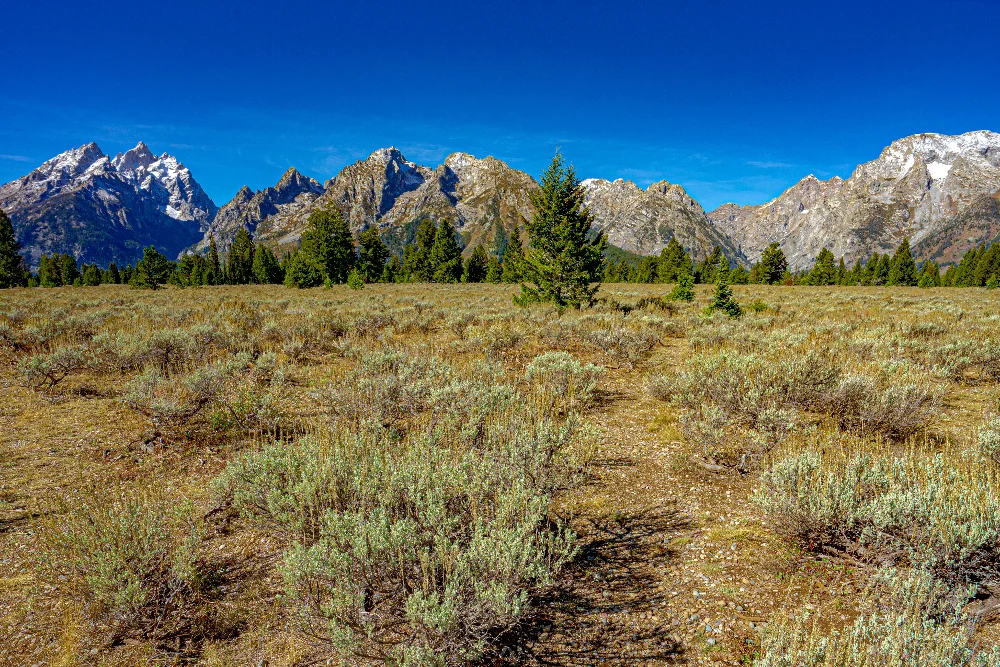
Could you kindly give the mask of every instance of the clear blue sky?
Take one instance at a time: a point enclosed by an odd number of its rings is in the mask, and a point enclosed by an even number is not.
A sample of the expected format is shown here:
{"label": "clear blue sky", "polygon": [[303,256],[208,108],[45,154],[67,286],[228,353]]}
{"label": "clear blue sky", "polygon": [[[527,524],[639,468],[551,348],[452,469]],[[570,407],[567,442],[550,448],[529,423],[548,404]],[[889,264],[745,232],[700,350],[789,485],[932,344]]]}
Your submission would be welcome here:
{"label": "clear blue sky", "polygon": [[919,132],[959,133],[979,129],[1000,130],[1000,53],[997,48],[1000,0],[876,2],[505,2],[184,2],[5,2],[0,97],[0,183],[23,175],[49,157],[92,140],[112,154],[143,140],[156,152],[169,151],[181,159],[220,206],[244,183],[256,189],[273,184],[289,165],[322,181],[381,146],[396,145],[412,160],[433,166],[454,150],[498,157],[537,176],[558,145],[583,177],[629,178],[644,186],[661,178],[684,185],[708,210],[727,201],[761,204],[808,174],[848,176],[857,163],[873,159],[893,139]]}

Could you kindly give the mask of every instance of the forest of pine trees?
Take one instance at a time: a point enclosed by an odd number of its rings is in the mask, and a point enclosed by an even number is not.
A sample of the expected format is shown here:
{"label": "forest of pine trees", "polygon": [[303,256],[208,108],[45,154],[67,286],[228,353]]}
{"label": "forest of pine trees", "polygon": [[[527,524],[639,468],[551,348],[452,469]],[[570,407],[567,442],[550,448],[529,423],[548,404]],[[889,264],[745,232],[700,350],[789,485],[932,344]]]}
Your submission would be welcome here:
{"label": "forest of pine trees", "polygon": [[[462,238],[449,221],[422,220],[400,258],[389,250],[376,227],[367,228],[355,237],[338,209],[313,211],[299,249],[279,257],[266,245],[256,243],[249,232],[242,227],[224,257],[211,237],[207,256],[189,254],[174,262],[150,247],[135,266],[79,264],[71,254],[41,255],[37,274],[27,271],[10,219],[0,210],[0,288],[24,286],[60,287],[117,284],[150,287],[166,283],[184,287],[205,285],[276,284],[305,287],[345,283],[354,269],[365,283],[390,282],[456,282],[522,283],[528,272],[521,228],[508,231],[495,224],[491,240],[478,243],[463,260]],[[772,243],[750,269],[729,262],[719,246],[696,264],[690,252],[672,238],[658,256],[638,256],[609,246],[605,253],[602,283],[678,283],[683,275],[698,283],[715,284],[723,276],[728,284],[766,284],[832,286],[1000,287],[1000,243],[973,247],[960,260],[943,271],[932,259],[919,264],[913,258],[908,239],[904,239],[892,255],[875,253],[865,261],[857,260],[851,268],[823,247],[810,270],[791,272],[778,243]]]}

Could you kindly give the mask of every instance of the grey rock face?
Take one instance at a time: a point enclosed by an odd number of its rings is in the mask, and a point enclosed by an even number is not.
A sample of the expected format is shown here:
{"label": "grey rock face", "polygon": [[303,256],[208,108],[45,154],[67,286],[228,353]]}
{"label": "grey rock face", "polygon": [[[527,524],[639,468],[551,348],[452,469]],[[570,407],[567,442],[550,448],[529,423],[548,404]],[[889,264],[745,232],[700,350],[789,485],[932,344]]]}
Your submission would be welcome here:
{"label": "grey rock face", "polygon": [[[255,227],[257,239],[279,246],[293,246],[297,244],[313,210],[327,205],[341,208],[355,232],[373,225],[378,227],[396,249],[410,240],[417,225],[424,217],[438,222],[447,218],[457,227],[470,251],[478,243],[490,243],[500,226],[508,233],[533,215],[531,193],[539,188],[533,177],[489,156],[481,159],[465,153],[452,153],[435,169],[409,162],[396,148],[387,148],[343,169],[336,177],[326,182],[323,193],[295,209],[268,213]],[[738,258],[738,251],[708,220],[702,208],[679,186],[660,182],[643,191],[629,182],[586,181],[587,203],[598,217],[595,226],[608,232],[612,243],[640,253],[657,253],[673,235],[700,258],[719,244],[731,258]],[[227,246],[239,227],[214,223],[220,247]]]}
{"label": "grey rock face", "polygon": [[642,255],[657,255],[673,237],[697,259],[704,258],[717,244],[731,260],[743,260],[737,248],[710,221],[702,208],[681,186],[664,181],[656,182],[643,191],[631,181],[619,179],[612,182],[601,179],[588,179],[583,181],[586,207],[595,215],[595,226],[605,231],[611,244]]}
{"label": "grey rock face", "polygon": [[290,218],[308,207],[324,192],[324,188],[316,181],[303,175],[294,168],[289,168],[275,186],[269,187],[255,193],[244,185],[232,200],[221,208],[206,230],[204,238],[189,251],[200,253],[208,252],[209,238],[214,236],[220,252],[227,251],[240,226],[246,228],[252,235],[256,235],[260,225],[269,218]]}
{"label": "grey rock face", "polygon": [[916,246],[924,247],[964,213],[1000,189],[1000,135],[982,130],[956,136],[920,134],[898,140],[882,151],[878,159],[859,166],[846,181],[836,178],[821,182],[811,175],[772,201],[760,206],[725,205],[708,214],[713,223],[739,246],[749,259],[756,262],[769,243],[779,241],[793,270],[809,267],[823,246],[850,262],[878,253],[892,252],[905,236]]}
{"label": "grey rock face", "polygon": [[55,252],[72,254],[78,261],[103,265],[113,261],[120,264],[132,263],[141,255],[143,246],[152,245],[171,256],[196,240],[218,210],[185,167],[170,155],[153,156],[143,143],[111,160],[94,142],[56,156],[25,176],[0,187],[0,205],[11,217],[29,265],[36,269],[40,255]]}

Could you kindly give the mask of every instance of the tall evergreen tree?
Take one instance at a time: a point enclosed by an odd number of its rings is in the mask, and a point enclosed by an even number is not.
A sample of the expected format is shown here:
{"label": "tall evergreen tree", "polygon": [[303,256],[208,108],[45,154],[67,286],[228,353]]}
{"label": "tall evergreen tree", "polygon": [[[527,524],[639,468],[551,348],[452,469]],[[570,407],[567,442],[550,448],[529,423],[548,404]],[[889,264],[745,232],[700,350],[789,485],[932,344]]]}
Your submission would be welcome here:
{"label": "tall evergreen tree", "polygon": [[938,287],[941,283],[940,271],[937,264],[932,259],[924,262],[921,268],[917,283],[919,287],[925,288]]}
{"label": "tall evergreen tree", "polygon": [[918,278],[916,265],[912,256],[908,239],[904,238],[893,257],[890,263],[887,279],[885,284],[895,286],[916,286]]}
{"label": "tall evergreen tree", "polygon": [[382,240],[377,227],[371,226],[360,234],[358,238],[359,247],[357,268],[365,282],[372,283],[381,281],[385,263],[389,259],[390,252]]}
{"label": "tall evergreen tree", "polygon": [[604,262],[603,252],[607,244],[604,232],[589,237],[594,217],[584,205],[584,193],[573,166],[566,167],[562,154],[556,153],[549,167],[542,176],[539,189],[530,194],[536,212],[526,226],[529,236],[529,246],[525,253],[525,277],[532,285],[522,284],[518,303],[554,302],[560,309],[569,306],[576,308],[591,304],[598,289]]}
{"label": "tall evergreen tree", "polygon": [[381,281],[385,283],[393,283],[402,279],[402,265],[399,259],[396,255],[391,255],[388,262],[384,266]]}
{"label": "tall evergreen tree", "polygon": [[496,256],[490,255],[488,262],[487,271],[485,279],[485,282],[496,284],[501,283],[502,271],[500,262]]}
{"label": "tall evergreen tree", "polygon": [[468,283],[477,283],[482,282],[486,278],[489,266],[489,262],[487,254],[482,244],[478,244],[473,250],[466,262],[462,277],[462,281]]}
{"label": "tall evergreen tree", "polygon": [[226,271],[227,283],[239,285],[252,283],[254,278],[253,265],[255,250],[253,241],[248,231],[242,225],[237,232],[229,251]]}
{"label": "tall evergreen tree", "polygon": [[505,283],[518,283],[525,278],[523,269],[524,259],[524,252],[519,229],[516,225],[509,237],[506,249],[503,258],[501,270],[501,281]]}
{"label": "tall evergreen tree", "polygon": [[995,242],[981,253],[973,271],[973,279],[970,281],[973,286],[985,286],[993,276],[1000,274],[1000,243]]}
{"label": "tall evergreen tree", "polygon": [[27,278],[23,260],[20,254],[21,246],[16,237],[12,222],[5,212],[0,208],[0,289],[25,285]]}
{"label": "tall evergreen tree", "polygon": [[825,247],[822,248],[810,273],[809,278],[809,283],[813,285],[823,286],[834,285],[837,281],[837,270],[833,253]]}
{"label": "tall evergreen tree", "polygon": [[355,263],[353,237],[340,209],[334,205],[313,211],[309,217],[309,226],[303,234],[299,251],[295,255],[292,265],[292,284],[302,287],[316,286],[316,274],[319,273],[319,285],[328,280],[332,283],[344,283]]}
{"label": "tall evergreen tree", "polygon": [[214,235],[210,235],[210,240],[209,255],[208,259],[209,265],[209,271],[206,275],[205,283],[213,285],[225,283],[219,254]]}
{"label": "tall evergreen tree", "polygon": [[72,255],[62,253],[59,257],[59,268],[63,285],[74,285],[81,277],[81,276],[76,260]]}
{"label": "tall evergreen tree", "polygon": [[271,250],[263,244],[258,244],[255,249],[253,258],[252,269],[254,280],[257,284],[280,284],[283,280],[283,273],[277,258]]}
{"label": "tall evergreen tree", "polygon": [[425,218],[418,227],[413,244],[409,244],[404,248],[403,267],[402,271],[406,280],[416,282],[430,282],[433,278],[433,271],[430,261],[430,257],[437,233],[437,228],[432,220]]}
{"label": "tall evergreen tree", "polygon": [[462,275],[463,268],[460,248],[457,242],[455,229],[449,220],[445,218],[437,229],[434,242],[428,258],[429,267],[432,272],[432,281],[442,283],[451,283],[458,282]]}
{"label": "tall evergreen tree", "polygon": [[95,265],[85,265],[82,274],[81,280],[83,285],[88,286],[96,286],[100,285],[102,281],[100,269]]}
{"label": "tall evergreen tree", "polygon": [[509,237],[501,223],[498,220],[495,224],[495,230],[490,254],[495,257],[500,261],[502,261],[509,242]]}
{"label": "tall evergreen tree", "polygon": [[43,254],[40,258],[38,277],[40,286],[46,288],[62,286],[62,282],[56,257]]}
{"label": "tall evergreen tree", "polygon": [[716,245],[713,250],[698,266],[695,277],[698,282],[705,283],[715,283],[722,270],[728,271],[728,262],[725,258],[722,252],[721,247]]}
{"label": "tall evergreen tree", "polygon": [[121,284],[121,276],[117,266],[114,262],[110,262],[107,269],[104,273],[104,282],[110,284]]}
{"label": "tall evergreen tree", "polygon": [[172,270],[169,260],[165,256],[158,252],[154,246],[150,246],[144,249],[143,258],[137,262],[135,270],[131,276],[130,285],[139,288],[157,289],[159,285],[165,283]]}
{"label": "tall evergreen tree", "polygon": [[677,242],[676,238],[671,237],[667,245],[661,252],[656,269],[656,282],[663,283],[676,283],[682,273],[693,274],[693,268],[692,259],[685,249]]}
{"label": "tall evergreen tree", "polygon": [[763,252],[761,257],[760,266],[760,273],[763,283],[771,285],[780,284],[783,280],[788,267],[787,260],[778,242],[772,242]]}

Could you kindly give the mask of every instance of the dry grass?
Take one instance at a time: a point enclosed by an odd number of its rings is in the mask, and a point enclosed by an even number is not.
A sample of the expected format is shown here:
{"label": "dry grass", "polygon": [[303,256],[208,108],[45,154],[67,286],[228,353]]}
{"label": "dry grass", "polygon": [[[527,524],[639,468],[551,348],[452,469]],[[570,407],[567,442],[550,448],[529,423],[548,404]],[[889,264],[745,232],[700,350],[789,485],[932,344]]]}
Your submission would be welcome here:
{"label": "dry grass", "polygon": [[[559,315],[550,307],[514,308],[506,286],[372,285],[357,293],[343,288],[297,291],[276,287],[209,288],[139,293],[114,286],[0,292],[0,664],[100,664],[306,665],[324,653],[295,624],[279,569],[286,538],[238,518],[209,488],[229,463],[270,443],[329,436],[350,407],[351,420],[378,412],[400,434],[432,417],[442,388],[488,373],[526,398],[525,412],[542,411],[561,419],[574,410],[594,431],[585,447],[586,476],[556,490],[549,516],[566,520],[579,535],[580,555],[545,589],[532,591],[533,611],[497,637],[487,654],[497,661],[565,664],[753,662],[761,626],[808,609],[819,634],[849,624],[876,565],[845,553],[834,557],[812,552],[751,500],[763,489],[759,473],[787,457],[815,451],[832,472],[854,455],[923,460],[937,456],[955,470],[975,468],[984,496],[996,491],[995,461],[978,455],[980,425],[1000,408],[994,349],[1000,341],[1000,305],[981,290],[733,287],[739,302],[761,299],[768,309],[748,310],[740,320],[698,316],[710,293],[701,287],[695,302],[659,308],[662,286],[605,286],[608,301],[592,310]],[[88,593],[87,574],[67,556],[43,558],[54,527],[86,518],[98,497],[150,497],[188,503],[199,525],[189,564],[198,574],[189,582],[177,557],[156,566],[167,582],[124,617]],[[758,391],[764,406],[722,404],[722,394],[708,391],[701,400],[746,417],[691,429],[693,402],[667,402],[645,391],[650,381],[674,382],[696,358],[753,359],[741,381],[751,387],[762,368],[776,372],[812,354],[830,362],[843,378],[857,378],[849,409],[835,386],[805,401]],[[420,360],[439,360],[455,377],[419,390],[417,378],[402,376],[398,387],[368,386],[356,373],[363,358],[392,351]],[[741,474],[703,440],[713,427],[728,438],[768,438]],[[169,556],[182,545],[180,523],[170,521],[159,538]],[[901,414],[898,399],[875,414],[885,396],[910,397],[920,408]],[[351,403],[348,380],[385,404]],[[990,645],[995,630],[987,623],[975,636]],[[535,365],[531,362],[548,351],[570,353]],[[217,371],[208,383],[191,380],[208,367]],[[874,393],[872,402],[857,399],[858,385]],[[780,409],[780,428],[761,420]]]}

